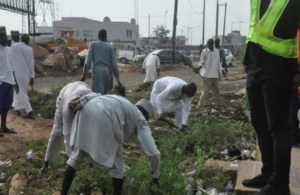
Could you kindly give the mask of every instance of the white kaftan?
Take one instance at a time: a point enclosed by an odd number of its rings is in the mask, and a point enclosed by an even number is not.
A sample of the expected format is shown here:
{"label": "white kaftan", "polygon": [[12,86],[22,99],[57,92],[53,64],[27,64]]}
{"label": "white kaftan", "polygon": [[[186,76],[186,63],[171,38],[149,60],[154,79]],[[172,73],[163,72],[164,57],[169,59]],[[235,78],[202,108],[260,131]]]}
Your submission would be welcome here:
{"label": "white kaftan", "polygon": [[54,121],[54,124],[48,144],[45,160],[46,161],[54,160],[58,158],[58,154],[59,152],[61,139],[64,137],[65,147],[68,157],[70,157],[72,151],[70,145],[70,135],[73,122],[75,116],[69,108],[69,103],[79,99],[85,95],[92,92],[86,83],[80,81],[76,81],[65,86],[61,91],[56,101],[56,109]]}
{"label": "white kaftan", "polygon": [[150,100],[155,110],[159,115],[166,112],[176,111],[175,116],[175,125],[180,128],[182,127],[182,124],[185,125],[187,124],[187,120],[189,116],[191,107],[191,103],[194,97],[189,97],[183,94],[182,91],[183,86],[187,84],[186,82],[181,79],[174,77],[165,77],[160,79],[155,82],[153,87]]}
{"label": "white kaftan", "polygon": [[149,54],[145,59],[143,63],[142,69],[146,69],[146,76],[144,80],[144,83],[149,82],[154,82],[156,79],[156,70],[160,68],[160,62],[159,57],[155,55]]}
{"label": "white kaftan", "polygon": [[32,108],[30,104],[27,91],[30,81],[31,78],[35,78],[33,52],[32,48],[26,45],[25,43],[21,42],[22,43],[17,43],[12,45],[12,50],[13,62],[15,70],[15,74],[17,82],[19,86],[19,93],[14,92],[14,97],[13,106],[15,110],[25,109],[27,113],[31,112]]}
{"label": "white kaftan", "polygon": [[125,176],[125,172],[123,156],[123,143],[127,140],[134,134],[136,134],[141,148],[148,158],[150,162],[151,173],[153,178],[159,178],[159,169],[160,153],[157,148],[154,140],[151,134],[150,128],[142,113],[133,105],[129,101],[122,97],[114,95],[107,95],[103,96],[95,93],[91,93],[81,98],[80,102],[83,107],[77,114],[74,121],[71,133],[71,146],[74,147],[71,156],[68,161],[68,164],[77,170],[84,159],[86,157],[98,167],[109,169],[110,175],[115,178],[122,178]]}
{"label": "white kaftan", "polygon": [[3,82],[10,83],[8,84],[14,85],[15,83],[14,76],[13,78],[14,67],[12,57],[11,48],[0,45],[0,84]]}

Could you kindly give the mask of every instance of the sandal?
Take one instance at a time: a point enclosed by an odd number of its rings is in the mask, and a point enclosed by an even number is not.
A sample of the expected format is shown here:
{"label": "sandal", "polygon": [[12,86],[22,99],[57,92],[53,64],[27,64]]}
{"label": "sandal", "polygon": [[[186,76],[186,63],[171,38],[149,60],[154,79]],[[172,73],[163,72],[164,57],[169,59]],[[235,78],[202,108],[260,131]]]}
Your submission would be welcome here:
{"label": "sandal", "polygon": [[2,133],[15,134],[17,134],[17,132],[13,130],[11,130],[7,128],[4,130],[2,130]]}

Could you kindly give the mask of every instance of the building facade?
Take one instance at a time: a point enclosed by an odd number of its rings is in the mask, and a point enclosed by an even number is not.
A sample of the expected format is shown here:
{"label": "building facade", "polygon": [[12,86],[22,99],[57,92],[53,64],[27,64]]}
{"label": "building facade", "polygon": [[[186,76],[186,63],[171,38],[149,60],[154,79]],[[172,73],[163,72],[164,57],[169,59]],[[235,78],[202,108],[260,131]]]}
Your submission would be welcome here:
{"label": "building facade", "polygon": [[133,18],[130,22],[112,22],[109,17],[105,17],[103,22],[81,17],[62,17],[62,20],[53,22],[53,37],[58,39],[61,35],[61,30],[66,30],[66,29],[74,31],[74,35],[73,38],[84,40],[88,42],[98,40],[98,33],[101,29],[105,29],[107,32],[107,38],[108,42],[123,43],[126,45],[139,47],[139,27]]}

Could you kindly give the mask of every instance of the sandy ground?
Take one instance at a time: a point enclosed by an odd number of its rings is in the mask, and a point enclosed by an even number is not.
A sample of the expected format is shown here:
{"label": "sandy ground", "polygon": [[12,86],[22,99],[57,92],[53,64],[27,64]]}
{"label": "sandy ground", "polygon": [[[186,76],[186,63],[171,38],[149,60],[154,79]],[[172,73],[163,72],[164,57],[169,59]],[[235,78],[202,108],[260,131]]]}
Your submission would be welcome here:
{"label": "sandy ground", "polygon": [[[11,111],[8,117],[8,127],[12,128],[18,132],[18,134],[5,134],[6,137],[0,138],[0,151],[4,150],[9,147],[19,148],[23,143],[28,141],[42,137],[48,138],[51,132],[53,123],[53,119],[37,119],[33,120],[24,118],[16,115]],[[59,77],[51,77],[39,78],[35,79],[35,84],[34,89],[40,91],[46,91],[53,87],[58,86],[62,84],[66,84],[80,79],[80,76],[74,76],[70,77],[66,76],[61,76]],[[132,90],[138,87],[143,82],[145,75],[139,72],[130,73],[126,72],[122,72],[120,75],[122,84],[126,87],[127,90]],[[168,70],[161,71],[161,77],[170,76],[178,77],[186,81],[190,79],[194,72],[188,67],[181,66],[176,68],[172,67],[164,68]],[[245,85],[245,79],[241,80],[235,81],[222,81],[220,85],[220,90],[225,93],[230,92],[234,92],[244,87]],[[227,75],[231,77],[238,74],[242,68],[242,66],[235,65],[229,68],[229,75]],[[196,82],[199,87],[200,91],[202,86],[202,81],[198,75],[195,75],[192,81]],[[91,86],[91,78],[89,78],[85,81]],[[0,155],[0,160],[5,160],[6,156],[4,155]]]}

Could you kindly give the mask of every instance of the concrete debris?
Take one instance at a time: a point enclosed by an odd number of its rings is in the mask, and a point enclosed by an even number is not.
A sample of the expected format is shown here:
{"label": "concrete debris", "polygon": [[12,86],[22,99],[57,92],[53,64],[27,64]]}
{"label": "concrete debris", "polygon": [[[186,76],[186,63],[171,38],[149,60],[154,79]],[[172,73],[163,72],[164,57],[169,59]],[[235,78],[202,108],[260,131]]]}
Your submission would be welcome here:
{"label": "concrete debris", "polygon": [[10,190],[9,191],[9,195],[15,195],[20,194],[22,190],[24,190],[27,184],[27,180],[26,177],[17,173],[18,174],[16,174],[12,177]]}
{"label": "concrete debris", "polygon": [[47,55],[46,59],[42,62],[42,65],[55,70],[66,70],[67,66],[66,61],[64,55],[65,54],[59,53],[55,54],[51,54]]}
{"label": "concrete debris", "polygon": [[46,49],[42,47],[37,45],[38,44],[32,43],[30,43],[29,46],[33,49],[34,57],[41,57],[45,56],[49,54],[49,51]]}

